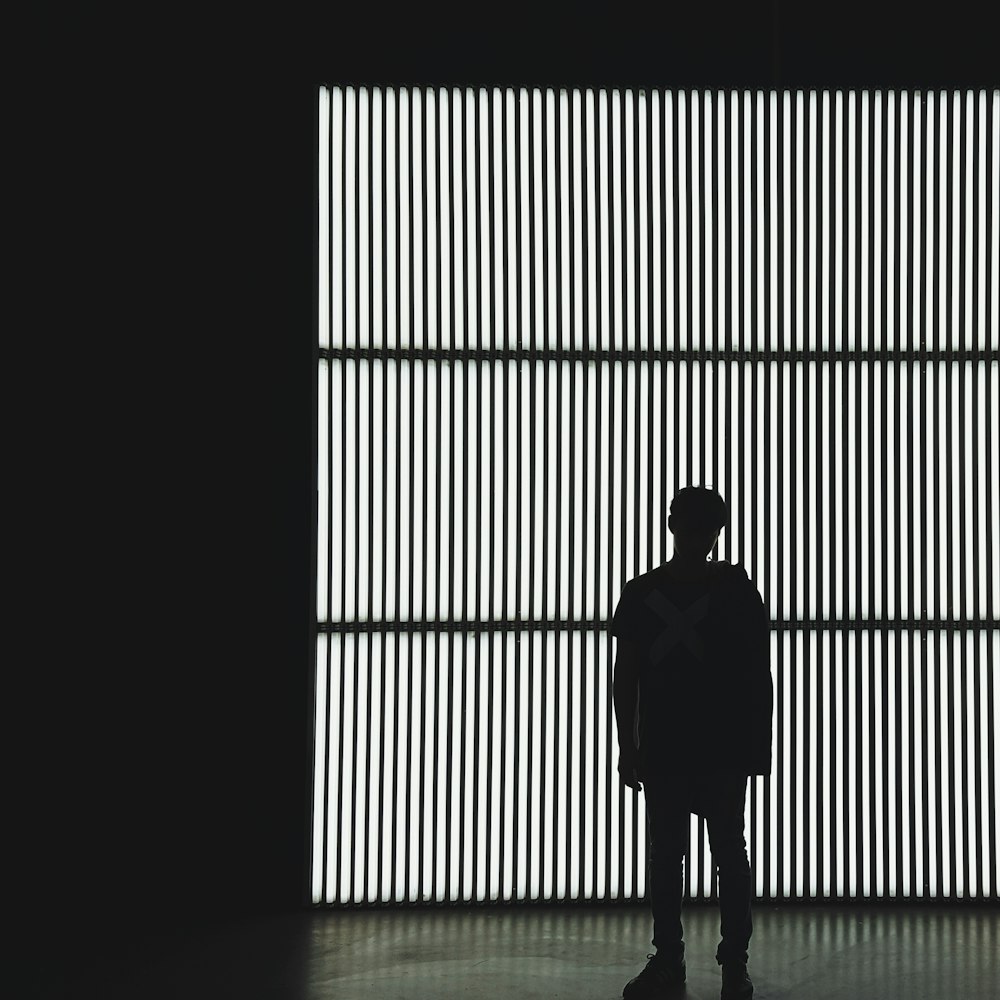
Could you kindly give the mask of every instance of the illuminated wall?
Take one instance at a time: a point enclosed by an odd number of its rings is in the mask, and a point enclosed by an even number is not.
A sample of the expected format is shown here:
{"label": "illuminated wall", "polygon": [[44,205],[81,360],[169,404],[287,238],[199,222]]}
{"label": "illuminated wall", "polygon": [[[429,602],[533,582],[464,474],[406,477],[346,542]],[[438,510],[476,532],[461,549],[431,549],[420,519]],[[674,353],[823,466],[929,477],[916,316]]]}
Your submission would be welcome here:
{"label": "illuminated wall", "polygon": [[[328,88],[318,98],[318,474],[316,690],[312,891],[316,904],[631,898],[645,895],[645,798],[619,783],[611,685],[614,651],[605,627],[626,581],[669,558],[668,503],[681,485],[716,486],[732,511],[715,556],[744,565],[771,613],[771,666],[775,687],[773,775],[749,782],[747,844],[759,897],[998,897],[997,829],[1000,618],[998,277],[1000,94],[993,92],[687,92]],[[691,898],[716,894],[704,822],[693,816],[685,888]]]}

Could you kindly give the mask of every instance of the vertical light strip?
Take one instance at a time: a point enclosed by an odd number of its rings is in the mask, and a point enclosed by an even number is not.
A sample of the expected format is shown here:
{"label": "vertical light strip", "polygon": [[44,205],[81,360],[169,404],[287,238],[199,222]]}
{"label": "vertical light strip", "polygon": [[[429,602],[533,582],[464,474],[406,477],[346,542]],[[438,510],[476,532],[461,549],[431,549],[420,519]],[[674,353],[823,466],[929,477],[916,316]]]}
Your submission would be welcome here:
{"label": "vertical light strip", "polygon": [[[997,898],[996,808],[1000,554],[994,523],[1000,488],[997,334],[1000,129],[998,92],[751,93],[322,88],[318,107],[317,638],[311,897],[316,905],[641,897],[647,893],[645,799],[620,784],[610,691],[616,650],[603,628],[627,580],[664,559],[665,505],[688,482],[722,486],[734,517],[722,550],[751,573],[774,621],[770,648],[775,692],[773,774],[748,784],[747,833],[757,892],[764,898]],[[692,817],[686,893],[708,899],[718,890],[704,822]],[[726,363],[703,352],[729,345]],[[559,355],[510,354],[557,347]]]}

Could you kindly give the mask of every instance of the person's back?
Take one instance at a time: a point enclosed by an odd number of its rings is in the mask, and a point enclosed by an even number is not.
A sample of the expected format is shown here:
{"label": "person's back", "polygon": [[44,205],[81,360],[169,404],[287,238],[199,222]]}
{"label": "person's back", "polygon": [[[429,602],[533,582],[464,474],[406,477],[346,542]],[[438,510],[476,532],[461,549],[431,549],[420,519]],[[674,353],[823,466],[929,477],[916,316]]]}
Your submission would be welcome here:
{"label": "person's back", "polygon": [[682,577],[668,563],[629,582],[620,602],[615,628],[627,631],[639,651],[636,731],[633,735],[640,781],[645,773],[706,774],[724,771],[763,775],[770,772],[770,679],[766,612],[759,594],[741,565],[715,561],[702,577]]}

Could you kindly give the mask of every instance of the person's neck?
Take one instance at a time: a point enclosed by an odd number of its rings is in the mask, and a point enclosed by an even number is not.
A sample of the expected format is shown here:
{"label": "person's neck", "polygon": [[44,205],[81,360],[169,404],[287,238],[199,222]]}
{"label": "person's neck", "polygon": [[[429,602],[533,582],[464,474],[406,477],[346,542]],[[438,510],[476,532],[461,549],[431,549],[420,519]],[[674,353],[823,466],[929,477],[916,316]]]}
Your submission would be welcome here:
{"label": "person's neck", "polygon": [[712,564],[703,558],[699,559],[686,559],[676,554],[667,562],[678,575],[696,577],[707,575],[712,570]]}

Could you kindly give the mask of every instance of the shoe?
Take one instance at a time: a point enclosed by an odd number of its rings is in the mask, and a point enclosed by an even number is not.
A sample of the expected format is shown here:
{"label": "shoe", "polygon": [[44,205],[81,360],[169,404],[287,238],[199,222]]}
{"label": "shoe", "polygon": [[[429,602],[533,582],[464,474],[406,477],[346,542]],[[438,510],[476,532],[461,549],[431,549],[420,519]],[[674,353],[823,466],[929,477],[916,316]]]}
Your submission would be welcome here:
{"label": "shoe", "polygon": [[626,1000],[667,1000],[684,995],[684,985],[686,977],[686,964],[682,958],[679,963],[673,963],[658,955],[647,955],[648,962],[643,970],[625,985],[622,996]]}
{"label": "shoe", "polygon": [[743,963],[729,963],[722,965],[722,982],[721,1000],[749,1000],[753,995],[753,984],[747,972],[747,966]]}

